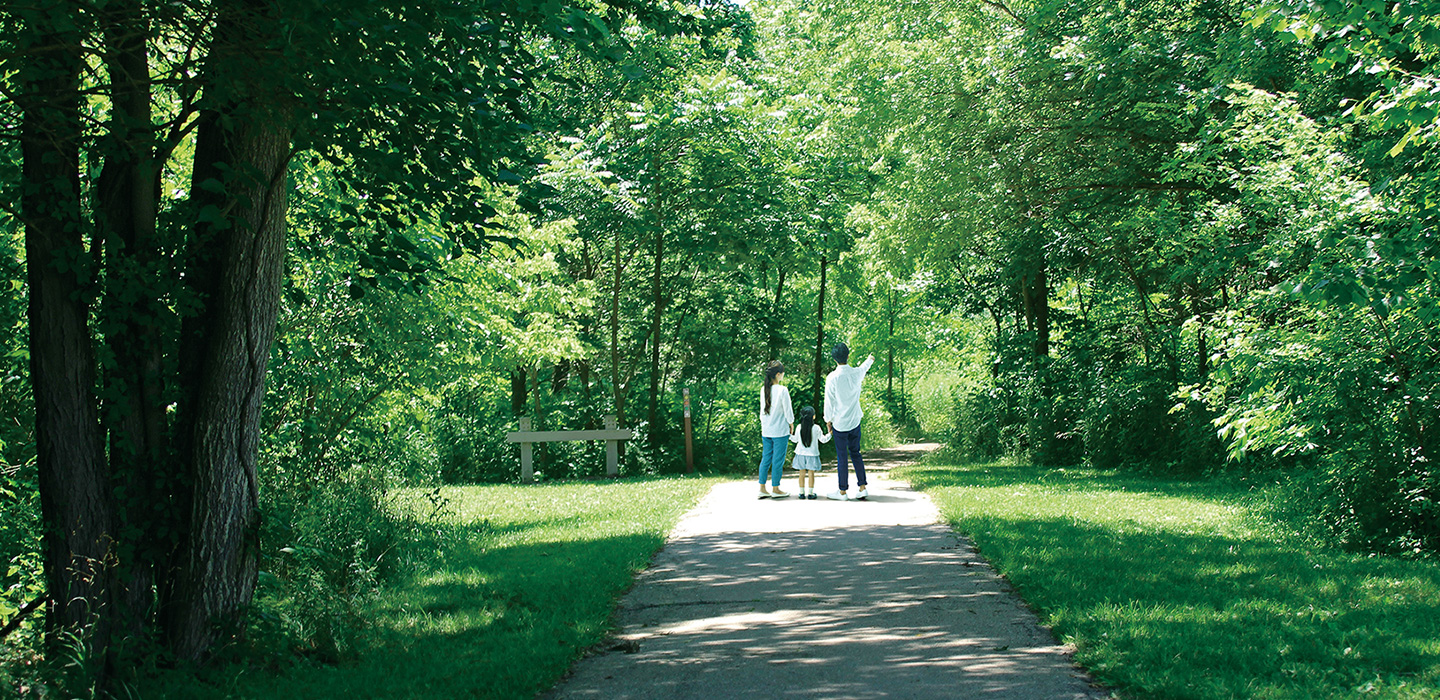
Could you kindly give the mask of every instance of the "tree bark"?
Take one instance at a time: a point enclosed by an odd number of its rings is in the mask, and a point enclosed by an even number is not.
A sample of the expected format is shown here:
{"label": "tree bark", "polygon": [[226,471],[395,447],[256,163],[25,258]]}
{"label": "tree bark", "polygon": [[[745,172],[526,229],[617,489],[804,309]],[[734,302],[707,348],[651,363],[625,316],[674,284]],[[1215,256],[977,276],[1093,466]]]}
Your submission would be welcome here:
{"label": "tree bark", "polygon": [[527,403],[528,403],[526,370],[523,366],[517,365],[510,370],[512,414],[517,417],[524,415]]}
{"label": "tree bark", "polygon": [[823,354],[824,332],[824,307],[827,278],[828,256],[823,256],[820,262],[820,283],[817,304],[817,330],[814,361],[814,369],[812,391],[812,406],[819,408],[823,413]]}
{"label": "tree bark", "polygon": [[566,390],[568,386],[570,371],[572,364],[571,360],[567,359],[562,359],[554,365],[551,378],[551,388],[550,389],[552,396],[561,396]]}
{"label": "tree bark", "polygon": [[74,27],[82,21],[72,9],[68,29],[56,21],[64,10],[37,13],[24,24],[17,44],[28,54],[17,77],[22,115],[21,138],[23,188],[21,195],[27,263],[30,368],[35,411],[36,452],[44,534],[44,557],[48,599],[46,626],[50,643],[58,643],[62,632],[77,633],[88,645],[91,671],[99,673],[109,647],[115,583],[113,579],[113,494],[95,397],[95,359],[88,326],[93,279],[83,239],[79,148],[82,135],[79,82],[83,64],[82,43]]}
{"label": "tree bark", "polygon": [[895,372],[894,357],[894,349],[893,345],[895,318],[893,295],[893,286],[887,288],[887,312],[888,320],[887,343],[887,398],[893,401],[893,389]]}
{"label": "tree bark", "polygon": [[[191,192],[196,221],[185,277],[196,294],[199,312],[187,318],[182,329],[181,384],[186,390],[177,422],[178,451],[189,483],[190,502],[182,505],[188,516],[171,599],[166,604],[166,629],[172,652],[185,661],[203,658],[217,641],[238,636],[243,630],[243,614],[253,598],[258,566],[258,442],[266,367],[275,330],[283,277],[287,175],[291,136],[285,96],[269,79],[266,50],[279,23],[267,15],[267,3],[252,1],[229,3],[217,22],[211,54],[217,73],[211,81],[227,80],[224,91],[237,99],[224,107],[200,114]],[[255,75],[235,75],[238,68]]]}
{"label": "tree bark", "polygon": [[[624,390],[620,381],[620,356],[619,339],[621,282],[623,273],[621,249],[621,230],[617,226],[615,232],[613,277],[610,304],[610,355],[611,385],[614,396],[614,409],[618,425],[625,425],[625,411]],[[623,440],[620,445],[623,449]]]}
{"label": "tree bark", "polygon": [[661,328],[664,306],[662,276],[665,237],[663,221],[657,211],[654,261],[652,281],[652,303],[653,307],[651,335],[650,380],[647,417],[649,425],[648,432],[648,441],[652,448],[658,446],[660,439],[659,409]]}
{"label": "tree bark", "polygon": [[1035,334],[1033,346],[1034,355],[1038,357],[1049,357],[1049,336],[1050,332],[1048,299],[1049,293],[1048,277],[1045,262],[1042,260],[1036,269],[1021,278],[1023,306],[1027,325]]}
{"label": "tree bark", "polygon": [[147,39],[151,30],[139,1],[131,0],[107,4],[104,13],[104,57],[111,84],[111,116],[108,138],[103,145],[104,165],[97,181],[96,225],[106,253],[105,339],[113,360],[105,379],[107,404],[103,419],[109,438],[109,463],[121,495],[115,499],[120,532],[131,533],[120,540],[118,562],[124,589],[116,620],[130,637],[143,635],[153,613],[155,565],[173,550],[173,539],[159,534],[175,532],[172,509],[157,506],[168,502],[170,493],[161,486],[176,481],[166,443],[160,320],[170,312],[161,304],[155,280],[163,279],[154,240],[157,214],[158,171],[155,161]]}
{"label": "tree bark", "polygon": [[1201,294],[1198,284],[1192,291],[1192,303],[1191,310],[1197,321],[1197,375],[1202,382],[1208,375],[1208,345],[1205,330],[1205,324],[1207,315],[1202,309]]}
{"label": "tree bark", "polygon": [[783,304],[783,293],[786,277],[786,271],[783,265],[777,265],[777,285],[774,300],[771,311],[771,317],[766,324],[769,337],[768,360],[777,360],[782,340],[781,335],[778,331],[781,324],[777,319]]}

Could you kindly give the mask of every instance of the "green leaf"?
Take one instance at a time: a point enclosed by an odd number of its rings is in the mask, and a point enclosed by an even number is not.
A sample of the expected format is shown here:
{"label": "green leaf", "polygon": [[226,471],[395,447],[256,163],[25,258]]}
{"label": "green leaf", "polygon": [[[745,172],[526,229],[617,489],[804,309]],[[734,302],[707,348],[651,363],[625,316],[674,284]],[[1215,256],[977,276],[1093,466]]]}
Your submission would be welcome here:
{"label": "green leaf", "polygon": [[1404,149],[1422,126],[1419,124],[1413,124],[1403,138],[1387,151],[1387,155],[1392,158],[1398,156]]}

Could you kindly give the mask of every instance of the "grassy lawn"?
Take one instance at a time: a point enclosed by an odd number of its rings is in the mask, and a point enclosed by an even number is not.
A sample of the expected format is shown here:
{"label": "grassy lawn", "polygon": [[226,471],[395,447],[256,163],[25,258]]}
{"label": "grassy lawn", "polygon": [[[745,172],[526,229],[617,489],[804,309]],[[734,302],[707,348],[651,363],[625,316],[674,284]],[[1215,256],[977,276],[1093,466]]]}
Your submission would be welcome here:
{"label": "grassy lawn", "polygon": [[373,633],[358,660],[336,666],[305,666],[274,674],[232,668],[208,673],[204,680],[168,678],[164,688],[144,689],[143,698],[529,698],[552,685],[584,650],[602,640],[609,630],[615,600],[629,587],[635,573],[644,568],[676,522],[719,478],[659,478],[527,486],[472,486],[445,489],[459,528],[468,533],[439,557],[438,562],[377,602],[368,613]]}
{"label": "grassy lawn", "polygon": [[1264,515],[1262,494],[1231,483],[1176,481],[1090,470],[991,465],[959,466],[932,464],[897,470],[897,475],[930,494],[951,523],[970,538],[1064,642],[1075,645],[1078,662],[1124,697],[1191,698],[1440,698],[1440,564],[1312,550]]}

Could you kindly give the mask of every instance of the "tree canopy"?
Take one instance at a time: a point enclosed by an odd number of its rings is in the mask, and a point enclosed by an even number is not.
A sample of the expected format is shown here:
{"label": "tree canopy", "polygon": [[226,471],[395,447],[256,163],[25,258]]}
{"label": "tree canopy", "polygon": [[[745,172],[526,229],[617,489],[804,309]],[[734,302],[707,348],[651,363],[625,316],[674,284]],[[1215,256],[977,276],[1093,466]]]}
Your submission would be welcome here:
{"label": "tree canopy", "polygon": [[[394,489],[519,478],[502,436],[524,415],[540,428],[598,428],[609,414],[644,437],[626,447],[625,474],[682,470],[681,390],[693,393],[696,453],[708,468],[747,468],[758,454],[753,415],[760,368],[784,361],[798,402],[818,406],[833,343],[876,355],[872,441],[927,434],[968,455],[1200,475],[1232,471],[1276,473],[1313,525],[1349,548],[1424,557],[1440,548],[1436,452],[1440,178],[1440,15],[1428,3],[1013,0],[883,3],[854,0],[651,2],[647,0],[242,0],[21,2],[0,9],[0,325],[6,327],[0,385],[4,557],[0,619],[17,621],[48,601],[21,633],[52,649],[70,634],[86,649],[84,678],[108,684],[138,656],[205,662],[254,637],[257,611],[324,590],[380,585],[407,535],[392,527]],[[579,442],[540,449],[541,479],[597,476],[600,448]],[[340,655],[344,637],[297,624],[295,645]]]}

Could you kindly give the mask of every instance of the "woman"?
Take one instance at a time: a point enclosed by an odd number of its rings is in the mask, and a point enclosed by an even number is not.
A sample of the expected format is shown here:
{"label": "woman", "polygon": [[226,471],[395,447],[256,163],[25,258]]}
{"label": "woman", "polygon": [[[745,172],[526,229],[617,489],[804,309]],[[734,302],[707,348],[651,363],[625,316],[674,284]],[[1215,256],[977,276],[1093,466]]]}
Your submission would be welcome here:
{"label": "woman", "polygon": [[[790,495],[779,488],[788,445],[794,421],[791,399],[787,388],[783,386],[784,368],[778,361],[772,361],[766,369],[760,399],[760,415],[762,442],[762,455],[759,467],[759,499],[784,498]],[[767,475],[771,482],[771,488],[768,492],[766,487]]]}

